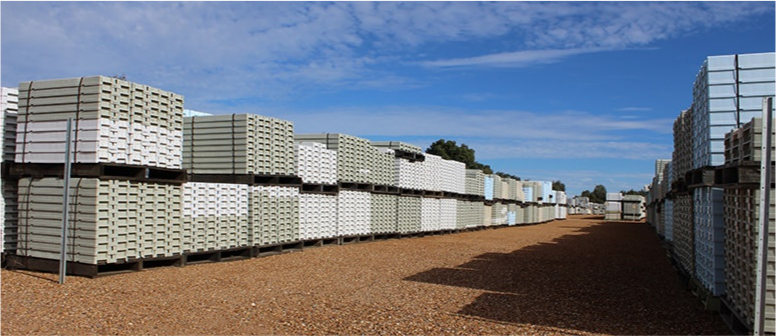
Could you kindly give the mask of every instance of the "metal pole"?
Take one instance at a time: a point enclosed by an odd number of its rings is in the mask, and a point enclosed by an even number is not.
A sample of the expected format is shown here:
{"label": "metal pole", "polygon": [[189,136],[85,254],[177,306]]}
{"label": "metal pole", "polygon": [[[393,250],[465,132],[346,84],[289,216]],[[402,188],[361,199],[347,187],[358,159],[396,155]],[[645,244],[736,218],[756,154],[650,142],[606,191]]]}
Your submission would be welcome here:
{"label": "metal pole", "polygon": [[69,193],[71,169],[71,146],[72,118],[68,118],[66,126],[65,145],[65,161],[64,174],[63,207],[62,224],[61,237],[61,249],[59,275],[59,283],[62,284],[65,282],[67,257],[67,236],[69,204]]}
{"label": "metal pole", "polygon": [[757,268],[756,297],[754,317],[754,335],[763,335],[765,323],[765,311],[767,285],[768,245],[770,221],[770,187],[773,180],[771,167],[773,158],[771,152],[773,138],[771,134],[773,130],[772,120],[773,116],[773,98],[769,97],[763,99],[762,123],[762,136],[763,138],[761,150],[762,155],[761,164],[761,180],[760,185],[758,246],[757,247]]}

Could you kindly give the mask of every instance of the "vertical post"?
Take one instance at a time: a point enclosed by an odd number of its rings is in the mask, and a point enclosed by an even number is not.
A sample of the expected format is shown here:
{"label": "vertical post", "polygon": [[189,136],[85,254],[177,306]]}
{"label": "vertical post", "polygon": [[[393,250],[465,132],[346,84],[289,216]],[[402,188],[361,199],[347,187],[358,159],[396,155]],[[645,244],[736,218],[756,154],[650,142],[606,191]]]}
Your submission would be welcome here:
{"label": "vertical post", "polygon": [[65,144],[65,162],[64,173],[63,208],[62,220],[61,241],[61,249],[59,275],[59,283],[62,284],[65,282],[67,257],[67,233],[68,223],[69,201],[71,167],[71,144],[72,122],[72,118],[68,118],[66,125]]}
{"label": "vertical post", "polygon": [[761,176],[760,189],[757,258],[757,268],[756,297],[754,317],[754,335],[764,335],[766,293],[767,287],[768,245],[770,221],[770,187],[773,180],[772,171],[772,162],[773,158],[771,152],[773,138],[772,135],[773,127],[772,123],[773,115],[773,97],[763,98],[762,124],[762,144],[761,151],[762,155],[761,164]]}

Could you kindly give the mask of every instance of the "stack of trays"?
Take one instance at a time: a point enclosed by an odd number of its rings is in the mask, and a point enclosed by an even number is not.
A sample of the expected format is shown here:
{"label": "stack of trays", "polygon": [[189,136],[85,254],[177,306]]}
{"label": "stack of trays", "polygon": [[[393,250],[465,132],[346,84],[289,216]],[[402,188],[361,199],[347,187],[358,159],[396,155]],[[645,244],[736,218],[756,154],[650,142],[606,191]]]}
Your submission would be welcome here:
{"label": "stack of trays", "polygon": [[506,205],[499,203],[495,203],[492,207],[492,225],[498,226],[499,225],[504,225],[508,224],[508,210]]}
{"label": "stack of trays", "polygon": [[299,224],[299,234],[301,240],[311,240],[325,238],[331,238],[337,236],[337,224],[338,220],[337,211],[338,208],[336,195],[309,194],[300,194],[299,217],[300,217]]}
{"label": "stack of trays", "polygon": [[183,150],[183,167],[193,174],[232,174],[277,175],[291,176],[296,175],[296,161],[295,156],[293,122],[252,114],[234,114],[190,117],[185,118]]}
{"label": "stack of trays", "polygon": [[712,56],[708,57],[697,74],[693,89],[693,115],[692,136],[694,140],[692,151],[692,168],[696,169],[708,166],[716,166],[724,164],[724,138],[726,133],[755,117],[762,116],[762,98],[774,96],[774,86],[776,82],[776,57],[771,53]]}
{"label": "stack of trays", "polygon": [[0,120],[2,120],[3,133],[2,144],[2,161],[12,161],[15,159],[16,141],[16,135],[18,115],[18,90],[11,88],[2,87],[0,90]]}
{"label": "stack of trays", "polygon": [[379,148],[381,149],[373,149],[378,152],[374,155],[375,159],[375,163],[374,165],[372,183],[379,185],[394,186],[396,185],[395,170],[395,153],[393,149]]}
{"label": "stack of trays", "polygon": [[465,194],[474,195],[485,196],[485,186],[484,184],[485,176],[481,170],[477,169],[467,169],[465,172],[466,176],[465,187]]}
{"label": "stack of trays", "polygon": [[514,204],[508,204],[507,207],[507,224],[511,226],[511,225],[515,225],[518,224],[517,221],[517,208],[519,208],[520,207]]}
{"label": "stack of trays", "polygon": [[250,246],[266,246],[299,241],[299,199],[300,195],[298,187],[271,186],[250,186],[249,191],[249,222],[248,241]]}
{"label": "stack of trays", "polygon": [[530,181],[526,181],[522,183],[523,194],[524,193],[525,202],[537,202],[538,200],[538,195],[541,195],[540,194],[537,190],[537,185],[539,185],[535,182]]}
{"label": "stack of trays", "polygon": [[371,227],[369,232],[373,234],[379,234],[398,233],[398,228],[397,218],[398,210],[398,195],[380,194],[371,194],[371,219],[370,223]]}
{"label": "stack of trays", "polygon": [[361,183],[374,184],[374,176],[373,171],[379,152],[371,145],[369,140],[349,135],[334,133],[324,133],[320,134],[295,134],[294,139],[299,142],[315,142],[325,144],[329,150],[333,150],[337,152],[337,176],[341,182]]}
{"label": "stack of trays", "polygon": [[421,205],[422,209],[421,216],[421,231],[425,232],[436,231],[441,230],[441,221],[440,216],[441,200],[434,198],[421,198]]}
{"label": "stack of trays", "polygon": [[487,200],[494,200],[495,192],[495,182],[493,176],[494,175],[484,175],[483,181],[484,191],[484,198]]}
{"label": "stack of trays", "polygon": [[457,200],[455,199],[445,198],[440,200],[440,230],[453,230],[457,229]]}
{"label": "stack of trays", "polygon": [[345,190],[340,190],[338,197],[338,223],[337,228],[338,236],[355,236],[366,235],[370,233],[371,221],[371,194],[368,192]]}
{"label": "stack of trays", "polygon": [[675,195],[674,202],[674,217],[673,222],[674,244],[674,251],[677,259],[681,267],[688,273],[693,274],[695,269],[694,260],[694,243],[693,203],[690,195],[684,194]]}
{"label": "stack of trays", "polygon": [[[754,320],[758,259],[756,254],[759,234],[759,223],[760,214],[759,210],[760,190],[756,188],[731,188],[725,190],[725,281],[726,297],[732,306],[731,308],[743,318],[749,326],[753,326]],[[772,256],[776,247],[776,229],[773,224],[776,220],[776,192],[771,188],[771,207],[769,225],[769,255]],[[771,281],[774,277],[776,272],[776,261],[769,257],[767,276]],[[766,314],[766,325],[773,325],[774,321],[773,314]],[[769,299],[766,303],[766,311],[773,311],[775,303]],[[768,286],[766,295],[772,297],[776,290],[772,286]]]}
{"label": "stack of trays", "polygon": [[405,151],[405,152],[419,154],[424,154],[421,148],[417,146],[402,142],[396,141],[372,141],[371,143],[374,147]]}
{"label": "stack of trays", "polygon": [[711,291],[714,296],[722,295],[725,291],[724,252],[725,229],[724,224],[723,189],[704,187],[693,190],[694,249],[695,255],[695,275],[705,288]]}
{"label": "stack of trays", "polygon": [[19,114],[17,132],[15,161],[21,163],[58,163],[64,161],[66,118],[74,117],[73,151],[74,163],[109,163],[139,165],[178,169],[182,166],[181,147],[183,139],[183,96],[142,85],[108,77],[96,76],[81,78],[25,82],[19,84]]}
{"label": "stack of trays", "polygon": [[[181,212],[182,200],[181,186],[128,181],[102,180],[91,178],[72,178],[71,182],[68,242],[67,260],[86,264],[113,263],[136,258],[173,256],[183,252],[183,236]],[[22,178],[19,182],[19,239],[17,255],[59,260],[61,237],[63,180],[58,178]]]}
{"label": "stack of trays", "polygon": [[421,232],[422,210],[422,198],[416,197],[408,197],[400,196],[398,203],[398,228],[400,233],[410,233]]}
{"label": "stack of trays", "polygon": [[693,168],[693,149],[695,140],[693,138],[693,119],[694,110],[691,108],[681,112],[673,124],[674,148],[672,155],[672,176],[669,177],[671,182],[685,179],[685,174]]}
{"label": "stack of trays", "polygon": [[515,217],[516,225],[526,224],[525,219],[525,209],[524,207],[520,205],[516,205],[514,211],[515,209]]}
{"label": "stack of trays", "polygon": [[[13,235],[5,233],[5,208],[6,210],[5,197],[0,198],[0,209],[4,210],[0,215],[0,253],[4,253],[6,249],[5,247],[6,243],[11,243],[10,241],[6,241],[6,235],[13,236],[14,244],[16,239],[15,231]],[[0,179],[0,190],[5,189],[6,182],[2,179]],[[9,226],[9,232],[10,230],[10,224]]]}
{"label": "stack of trays", "polygon": [[483,207],[483,211],[481,215],[483,219],[483,226],[488,227],[493,225],[493,210],[492,206],[486,205]]}
{"label": "stack of trays", "polygon": [[484,202],[473,202],[462,200],[457,200],[457,219],[456,228],[460,229],[478,227],[484,225],[483,217],[484,207]]}
{"label": "stack of trays", "polygon": [[440,185],[441,191],[462,194],[466,194],[466,167],[464,163],[452,160],[446,160],[442,159],[439,167]]}
{"label": "stack of trays", "polygon": [[537,207],[535,204],[529,204],[524,210],[524,223],[527,224],[533,224],[537,223],[536,215],[536,211]]}
{"label": "stack of trays", "polygon": [[395,166],[395,184],[400,188],[418,190],[423,190],[424,186],[424,177],[423,162],[411,162],[405,159],[396,158],[394,168]]}
{"label": "stack of trays", "polygon": [[673,200],[669,199],[665,199],[663,206],[663,210],[662,214],[663,218],[662,221],[664,224],[664,237],[666,241],[673,242]]}
{"label": "stack of trays", "polygon": [[239,184],[203,183],[184,183],[183,188],[183,221],[182,225],[183,237],[183,252],[191,252],[217,250],[248,246],[248,186]]}
{"label": "stack of trays", "polygon": [[430,154],[426,154],[425,159],[422,163],[423,171],[423,182],[422,189],[432,191],[442,191],[442,188],[440,172],[442,167],[442,163],[443,159],[439,156],[434,155]]}
{"label": "stack of trays", "polygon": [[298,168],[298,173],[304,183],[311,184],[325,184],[332,185],[337,184],[337,152],[329,149],[323,144],[312,142],[295,143],[295,150]]}
{"label": "stack of trays", "polygon": [[[502,189],[503,188],[502,179],[500,176],[493,174],[489,176],[492,178],[493,182],[493,199],[501,199],[503,198]],[[493,224],[496,225],[498,224]]]}
{"label": "stack of trays", "polygon": [[508,199],[510,200],[525,201],[525,195],[523,191],[521,182],[510,178],[505,179],[508,184]]}
{"label": "stack of trays", "polygon": [[502,178],[501,187],[501,195],[500,199],[508,200],[512,200],[512,198],[510,198],[509,188],[509,184],[507,180],[507,179]]}
{"label": "stack of trays", "polygon": [[[15,149],[15,140],[18,100],[18,90],[11,88],[0,87],[0,122],[2,122],[2,128],[3,136],[0,140],[0,149],[2,149],[2,161],[13,161]],[[0,252],[11,251],[15,251],[16,247],[17,227],[16,219],[15,215],[8,215],[5,210],[0,213]],[[16,194],[7,195],[13,199],[6,199],[6,186],[15,185],[11,190],[15,190],[16,182],[8,180],[3,175],[0,183],[0,188],[3,192],[3,197],[0,198],[0,210],[6,209],[9,203],[14,205],[13,213],[15,214]]]}

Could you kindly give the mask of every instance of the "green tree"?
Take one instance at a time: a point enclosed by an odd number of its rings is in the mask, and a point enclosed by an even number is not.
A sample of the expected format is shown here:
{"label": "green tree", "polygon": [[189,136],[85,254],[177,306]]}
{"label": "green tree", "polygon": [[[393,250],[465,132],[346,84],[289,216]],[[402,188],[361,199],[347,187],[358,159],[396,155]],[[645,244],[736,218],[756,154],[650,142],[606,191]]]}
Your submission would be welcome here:
{"label": "green tree", "polygon": [[493,172],[490,166],[479,163],[475,159],[475,150],[462,143],[460,147],[456,142],[451,140],[440,139],[430,145],[430,147],[426,149],[426,153],[440,156],[444,159],[449,160],[453,160],[461,162],[465,164],[467,169],[480,169],[486,174],[492,174]]}
{"label": "green tree", "polygon": [[643,190],[635,191],[637,190],[631,189],[627,191],[622,190],[621,193],[624,195],[638,195],[642,196],[647,197],[647,191]]}
{"label": "green tree", "polygon": [[552,189],[558,191],[564,191],[565,193],[566,189],[565,184],[563,183],[559,180],[552,182]]}
{"label": "green tree", "polygon": [[582,197],[588,197],[590,202],[595,203],[602,204],[606,201],[606,197],[607,189],[602,185],[596,185],[593,191],[591,192],[588,190],[583,191],[580,195]]}
{"label": "green tree", "polygon": [[521,178],[518,176],[502,172],[496,172],[495,174],[503,178],[509,178],[514,179],[518,181],[521,181]]}

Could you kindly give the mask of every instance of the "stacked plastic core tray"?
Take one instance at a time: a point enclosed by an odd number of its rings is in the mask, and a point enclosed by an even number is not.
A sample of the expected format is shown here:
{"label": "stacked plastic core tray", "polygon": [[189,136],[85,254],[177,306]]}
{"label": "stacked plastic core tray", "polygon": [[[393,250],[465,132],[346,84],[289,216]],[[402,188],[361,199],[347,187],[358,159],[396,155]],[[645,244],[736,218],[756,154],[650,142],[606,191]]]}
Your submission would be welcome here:
{"label": "stacked plastic core tray", "polygon": [[[100,180],[92,178],[72,178],[69,206],[69,223],[67,260],[88,264],[113,263],[131,258],[158,257],[177,255],[183,251],[183,234],[181,212],[181,185],[173,185],[111,180]],[[63,180],[58,178],[43,178],[39,179],[23,178],[19,180],[19,230],[18,255],[51,259],[59,259],[61,238]]]}
{"label": "stacked plastic core tray", "polygon": [[485,176],[481,170],[477,169],[467,169],[465,172],[466,176],[465,187],[465,194],[484,196],[485,194],[485,187],[484,183]]}
{"label": "stacked plastic core tray", "polygon": [[248,189],[249,185],[210,183],[184,183],[183,188],[183,252],[193,252],[225,249],[244,246],[248,246]]}
{"label": "stacked plastic core tray", "polygon": [[298,241],[300,229],[299,222],[299,201],[300,197],[299,188],[295,187],[273,186],[251,186],[249,190],[249,215],[250,221],[248,235],[249,244],[253,246],[258,245],[265,246]]}
{"label": "stacked plastic core tray", "polygon": [[337,202],[338,196],[334,195],[312,194],[300,194],[300,204],[299,209],[300,215],[299,232],[301,240],[311,240],[325,238],[331,238],[337,236],[337,232],[338,214],[337,215],[338,206]]}
{"label": "stacked plastic core tray", "polygon": [[181,149],[183,138],[183,96],[142,85],[108,77],[96,76],[79,78],[25,82],[19,84],[19,116],[18,120],[15,161],[21,163],[55,163],[64,162],[66,120],[73,117],[73,157],[75,163],[116,163],[180,169],[182,164]]}
{"label": "stacked plastic core tray", "polygon": [[[11,161],[14,159],[15,145],[16,121],[17,123],[18,90],[10,88],[0,87],[0,124],[2,124],[2,135],[0,147],[2,150],[2,161]],[[17,226],[15,214],[16,212],[16,194],[8,195],[15,199],[6,199],[6,188],[8,184],[15,184],[16,181],[7,181],[3,175],[3,179],[0,183],[0,190],[4,191],[0,200],[0,240],[0,253],[7,250],[12,251],[16,249]],[[7,206],[12,206],[13,210],[9,213]]]}
{"label": "stacked plastic core tray", "polygon": [[457,199],[452,199],[446,198],[440,200],[440,230],[453,230],[457,228]]}
{"label": "stacked plastic core tray", "polygon": [[374,147],[381,148],[385,148],[395,150],[399,150],[411,153],[420,154],[424,154],[421,148],[417,146],[402,142],[398,141],[372,141],[371,143]]}
{"label": "stacked plastic core tray", "polygon": [[681,267],[690,274],[693,274],[695,268],[694,259],[694,233],[693,210],[693,204],[691,195],[683,195],[681,194],[676,196],[673,203],[674,213],[673,225],[674,251]]}
{"label": "stacked plastic core tray", "polygon": [[401,188],[416,190],[424,190],[424,177],[423,162],[410,162],[409,160],[400,158],[395,158],[394,173],[395,171],[395,185]]}
{"label": "stacked plastic core tray", "polygon": [[425,198],[425,197],[421,199],[421,205],[422,209],[421,214],[421,231],[425,232],[436,231],[441,230],[440,208],[441,204],[441,200],[434,198]]}
{"label": "stacked plastic core tray", "polygon": [[460,229],[478,227],[484,225],[483,217],[484,209],[484,202],[473,202],[462,200],[457,200],[457,218],[456,227]]}
{"label": "stacked plastic core tray", "polygon": [[400,196],[398,206],[398,228],[400,233],[410,233],[421,232],[422,210],[422,202],[420,197],[408,197]]}
{"label": "stacked plastic core tray", "polygon": [[375,234],[381,234],[394,233],[398,232],[397,214],[398,212],[398,195],[380,194],[371,194],[371,210],[370,233]]}
{"label": "stacked plastic core tray", "polygon": [[362,183],[370,184],[375,182],[373,170],[376,162],[380,153],[375,147],[371,146],[370,141],[366,139],[344,134],[332,133],[324,133],[320,134],[296,134],[294,137],[297,142],[316,142],[326,145],[328,149],[337,152],[337,176],[341,182]]}
{"label": "stacked plastic core tray", "polygon": [[425,161],[422,162],[423,172],[423,178],[422,189],[434,191],[442,191],[462,194],[466,193],[466,173],[465,164],[457,161],[443,159],[439,156],[429,154],[425,154]]}
{"label": "stacked plastic core tray", "polygon": [[[751,329],[754,324],[754,320],[758,259],[756,251],[759,237],[760,205],[761,190],[759,184],[753,184],[724,189],[724,239],[725,295],[731,309],[744,319]],[[733,165],[749,164],[757,166],[762,159],[762,118],[755,118],[738,129],[726,134],[725,143],[726,163]],[[776,261],[773,257],[776,250],[776,190],[769,188],[770,196],[770,207],[768,225],[768,243],[767,252],[769,256],[766,277],[766,282],[765,333],[773,333],[776,329],[776,303],[774,299],[776,295]],[[771,144],[772,156],[775,150]]]}
{"label": "stacked plastic core tray", "polygon": [[327,149],[325,144],[310,142],[302,142],[295,144],[297,162],[298,166],[298,173],[304,183],[313,184],[325,184],[332,185],[337,184],[337,152]]}
{"label": "stacked plastic core tray", "polygon": [[341,190],[338,196],[338,220],[337,231],[339,236],[356,236],[369,234],[371,223],[372,214],[371,205],[371,193],[359,191]]}
{"label": "stacked plastic core tray", "polygon": [[233,174],[296,175],[293,122],[252,114],[234,114],[230,115],[198,116],[185,118],[183,153],[184,168],[195,174]]}

